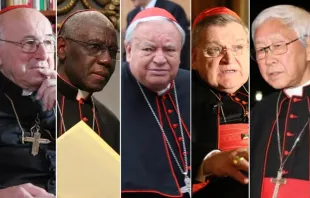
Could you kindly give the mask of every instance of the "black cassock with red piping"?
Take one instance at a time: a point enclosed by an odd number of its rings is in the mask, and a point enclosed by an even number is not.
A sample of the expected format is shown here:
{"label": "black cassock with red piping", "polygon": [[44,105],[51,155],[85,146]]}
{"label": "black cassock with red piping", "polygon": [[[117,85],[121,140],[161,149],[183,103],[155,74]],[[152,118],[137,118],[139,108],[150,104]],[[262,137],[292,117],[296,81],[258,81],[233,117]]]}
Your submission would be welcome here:
{"label": "black cassock with red piping", "polygon": [[[136,80],[131,73],[128,64],[122,65],[122,87],[121,134],[121,150],[122,198],[133,197],[148,197],[152,198],[159,197],[189,197],[188,193],[181,194],[180,187],[185,186],[184,177],[171,152],[165,138],[140,89]],[[175,81],[167,91],[161,95],[149,90],[141,85],[144,92],[163,128],[177,159],[182,167],[183,171],[187,168],[190,173],[190,76],[188,71],[180,69],[176,77]],[[182,120],[183,138],[182,138],[178,116],[177,103],[174,92],[176,87],[178,103]],[[185,141],[186,151],[183,148],[182,141]],[[184,164],[187,157],[187,165]]]}
{"label": "black cassock with red piping", "polygon": [[[289,155],[282,171],[282,177],[286,183],[280,185],[278,193],[278,198],[288,198],[292,197],[305,198],[310,198],[310,184],[309,179],[310,175],[309,168],[309,149],[309,135],[310,131],[309,124],[306,124],[309,118],[310,104],[310,86],[303,87],[303,96],[295,96],[289,97],[286,93],[282,91],[279,99],[278,110],[279,114],[278,119],[279,123],[280,145],[283,162]],[[273,195],[275,187],[275,183],[270,180],[276,178],[280,165],[277,133],[276,110],[279,92],[277,92],[267,97],[254,108],[251,114],[251,189],[251,197],[256,198],[267,198]],[[293,145],[303,128],[305,127],[304,131],[294,150],[290,152]]]}

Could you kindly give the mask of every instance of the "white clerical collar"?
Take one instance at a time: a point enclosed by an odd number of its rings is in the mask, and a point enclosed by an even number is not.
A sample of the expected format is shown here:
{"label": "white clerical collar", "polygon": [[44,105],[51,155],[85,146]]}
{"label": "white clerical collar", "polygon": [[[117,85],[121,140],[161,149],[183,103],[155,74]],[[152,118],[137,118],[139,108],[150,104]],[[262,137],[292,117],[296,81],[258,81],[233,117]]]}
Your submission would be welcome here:
{"label": "white clerical collar", "polygon": [[302,85],[297,87],[292,88],[284,89],[285,94],[289,97],[296,96],[302,96],[303,94],[303,88],[308,85],[310,85],[310,80],[308,81]]}
{"label": "white clerical collar", "polygon": [[29,96],[34,92],[27,90],[23,89],[22,94],[22,96]]}
{"label": "white clerical collar", "polygon": [[171,84],[170,82],[166,88],[162,90],[157,92],[158,95],[160,96],[167,92],[170,88]]}
{"label": "white clerical collar", "polygon": [[86,99],[90,94],[89,92],[78,89],[78,94],[77,92],[76,100],[80,101],[78,100],[82,99]]}
{"label": "white clerical collar", "polygon": [[146,8],[151,8],[155,7],[156,1],[158,0],[152,0],[144,7],[140,7],[141,10],[148,9]]}

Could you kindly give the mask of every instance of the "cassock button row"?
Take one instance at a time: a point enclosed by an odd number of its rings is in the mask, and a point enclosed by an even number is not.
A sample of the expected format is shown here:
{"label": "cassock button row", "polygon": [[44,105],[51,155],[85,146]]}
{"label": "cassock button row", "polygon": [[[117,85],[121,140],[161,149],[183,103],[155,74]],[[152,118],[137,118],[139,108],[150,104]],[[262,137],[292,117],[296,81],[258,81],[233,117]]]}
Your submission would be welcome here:
{"label": "cassock button row", "polygon": [[302,100],[298,98],[293,98],[293,102],[300,102]]}
{"label": "cassock button row", "polygon": [[169,114],[173,113],[173,110],[171,109],[169,109],[167,110]]}
{"label": "cassock button row", "polygon": [[246,105],[248,103],[245,101],[240,102],[244,105]]}
{"label": "cassock button row", "polygon": [[89,120],[85,117],[84,117],[81,119],[85,122],[87,122]]}
{"label": "cassock button row", "polygon": [[287,132],[286,135],[290,137],[294,136],[294,134],[290,132]]}
{"label": "cassock button row", "polygon": [[284,150],[284,155],[289,155],[290,153],[290,152],[286,150],[285,152]]}
{"label": "cassock button row", "polygon": [[174,129],[178,127],[178,124],[174,124],[172,125]]}
{"label": "cassock button row", "polygon": [[288,171],[286,170],[282,170],[283,175],[284,174],[288,174]]}
{"label": "cassock button row", "polygon": [[294,118],[298,118],[299,117],[293,114],[291,114],[290,113],[289,118],[294,119]]}
{"label": "cassock button row", "polygon": [[234,99],[239,102],[241,100],[237,97],[234,98]]}

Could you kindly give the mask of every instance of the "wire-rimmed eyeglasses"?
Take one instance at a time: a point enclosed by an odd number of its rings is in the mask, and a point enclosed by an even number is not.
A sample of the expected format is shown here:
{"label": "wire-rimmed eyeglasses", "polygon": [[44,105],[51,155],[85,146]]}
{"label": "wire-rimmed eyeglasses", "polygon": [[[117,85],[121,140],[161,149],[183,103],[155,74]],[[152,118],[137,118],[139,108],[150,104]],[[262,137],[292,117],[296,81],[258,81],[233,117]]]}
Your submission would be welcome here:
{"label": "wire-rimmed eyeglasses", "polygon": [[269,50],[272,54],[277,55],[281,55],[286,53],[288,49],[288,45],[300,39],[301,38],[297,38],[293,40],[288,42],[278,42],[265,47],[252,50],[251,51],[251,58],[255,61],[259,61],[265,58],[266,56],[267,51]]}
{"label": "wire-rimmed eyeglasses", "polygon": [[20,42],[13,41],[9,40],[0,39],[0,41],[6,42],[19,46],[23,52],[31,54],[37,52],[38,49],[40,44],[43,44],[45,48],[45,50],[49,53],[54,53],[55,51],[55,40],[54,38],[48,39],[44,39],[46,40],[40,41],[39,40],[32,38],[28,38],[30,39],[25,39]]}
{"label": "wire-rimmed eyeglasses", "polygon": [[62,37],[65,39],[70,40],[74,42],[78,43],[85,47],[85,48],[90,56],[94,56],[98,57],[99,56],[103,53],[107,51],[108,51],[111,58],[111,59],[116,60],[119,52],[119,48],[117,47],[110,47],[106,45],[102,44],[95,43],[91,43],[82,41],[68,37]]}
{"label": "wire-rimmed eyeglasses", "polygon": [[230,50],[234,56],[238,56],[242,54],[245,49],[246,47],[247,49],[248,44],[245,44],[241,45],[234,45],[230,48],[219,46],[213,47],[209,47],[203,50],[204,52],[204,56],[208,58],[214,58],[224,54],[228,51],[226,50]]}

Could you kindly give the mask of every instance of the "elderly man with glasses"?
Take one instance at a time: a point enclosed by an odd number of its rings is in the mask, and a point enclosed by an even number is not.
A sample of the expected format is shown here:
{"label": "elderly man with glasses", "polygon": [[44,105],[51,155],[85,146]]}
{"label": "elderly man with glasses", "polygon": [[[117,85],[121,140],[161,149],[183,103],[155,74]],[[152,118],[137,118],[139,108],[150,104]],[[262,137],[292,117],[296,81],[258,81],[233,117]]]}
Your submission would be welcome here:
{"label": "elderly man with glasses", "polygon": [[252,52],[251,56],[258,64],[259,69],[262,76],[267,83],[278,91],[268,96],[255,106],[251,114],[251,197],[258,198],[258,197],[287,198],[291,197],[306,198],[310,198],[310,193],[309,189],[310,185],[309,177],[310,173],[310,152],[309,147],[310,129],[309,124],[310,108],[310,15],[306,10],[290,5],[280,5],[268,8],[264,10],[257,16],[252,24],[252,37],[255,48]]}
{"label": "elderly man with glasses", "polygon": [[97,11],[91,10],[80,10],[73,13],[65,19],[59,31],[57,42],[58,68],[58,80],[57,84],[58,88],[57,102],[58,122],[58,136],[60,136],[77,123],[82,120],[100,136],[117,152],[119,152],[119,122],[115,115],[107,108],[91,95],[95,92],[101,91],[108,82],[115,69],[117,61],[117,56],[119,52],[117,40],[117,34],[114,27],[107,17]]}
{"label": "elderly man with glasses", "polygon": [[214,197],[229,198],[234,197],[243,198],[248,197],[248,179],[247,175],[248,167],[248,92],[245,84],[248,80],[249,66],[248,29],[236,13],[224,7],[217,7],[205,10],[198,15],[193,24],[192,85],[192,165],[194,197]]}
{"label": "elderly man with glasses", "polygon": [[55,153],[55,110],[53,109],[56,99],[56,82],[57,74],[55,70],[54,58],[55,52],[55,41],[51,25],[48,19],[38,11],[27,6],[22,5],[9,7],[0,12],[0,104],[0,190],[0,198],[22,198],[43,197],[48,198],[55,197]]}

